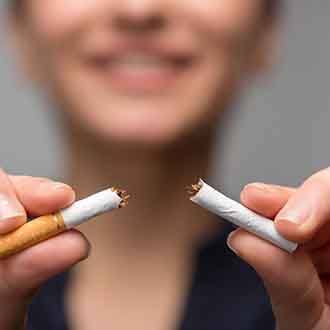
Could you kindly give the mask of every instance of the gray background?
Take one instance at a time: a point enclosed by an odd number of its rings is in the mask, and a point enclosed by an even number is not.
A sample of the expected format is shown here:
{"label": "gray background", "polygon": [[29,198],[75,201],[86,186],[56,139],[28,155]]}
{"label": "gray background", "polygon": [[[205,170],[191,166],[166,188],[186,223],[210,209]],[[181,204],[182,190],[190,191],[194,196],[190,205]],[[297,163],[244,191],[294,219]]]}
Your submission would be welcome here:
{"label": "gray background", "polygon": [[[216,180],[228,194],[237,197],[242,186],[251,181],[262,181],[293,185],[299,184],[303,179],[319,169],[330,166],[329,138],[330,106],[329,86],[330,82],[330,39],[330,0],[292,0],[287,3],[288,10],[282,29],[281,52],[281,60],[270,77],[260,79],[255,89],[246,96],[237,109],[228,113],[220,129],[216,167],[217,171]],[[51,112],[46,105],[42,104],[30,87],[23,84],[15,71],[3,41],[0,45],[0,85],[1,105],[0,128],[0,165],[10,172],[42,176],[58,176],[61,171],[61,145],[59,135],[51,117]]]}

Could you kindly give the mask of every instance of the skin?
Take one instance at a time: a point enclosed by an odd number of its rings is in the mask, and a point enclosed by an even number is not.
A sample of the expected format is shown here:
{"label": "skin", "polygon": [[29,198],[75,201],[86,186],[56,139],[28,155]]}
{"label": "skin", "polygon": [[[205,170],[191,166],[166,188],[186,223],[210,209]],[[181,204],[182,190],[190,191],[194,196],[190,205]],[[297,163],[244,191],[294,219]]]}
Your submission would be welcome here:
{"label": "skin", "polygon": [[[238,92],[244,74],[255,69],[255,62],[265,60],[266,53],[258,54],[265,45],[262,37],[257,38],[261,14],[260,0],[255,0],[250,3],[241,0],[235,1],[223,1],[217,5],[209,3],[203,4],[197,1],[156,1],[144,0],[143,2],[129,1],[124,2],[103,0],[93,1],[85,1],[83,5],[67,5],[67,1],[61,0],[55,2],[38,0],[36,2],[26,1],[24,31],[24,40],[19,40],[20,45],[24,44],[23,59],[28,74],[44,86],[51,97],[61,101],[61,106],[74,121],[92,134],[112,142],[154,145],[158,148],[191,134],[191,130],[210,125],[211,119],[220,115],[216,107],[223,109],[231,100],[233,91]],[[175,73],[175,79],[148,79],[146,72],[129,73],[107,67],[103,62],[107,55],[120,57],[131,50],[120,52],[120,48],[130,47],[135,43],[137,49],[146,49],[151,53],[159,49],[164,50],[174,57],[188,59],[192,64],[180,66],[181,73]],[[88,95],[82,102],[81,95]],[[163,71],[163,76],[172,74]],[[22,31],[17,37],[22,39]],[[22,25],[18,25],[18,29],[22,29]],[[136,79],[140,88],[136,87]]]}
{"label": "skin", "polygon": [[[211,163],[213,138],[216,131],[215,122],[242,89],[244,78],[253,76],[268,67],[272,53],[274,25],[263,19],[261,1],[227,0],[215,5],[214,1],[125,0],[117,1],[93,0],[71,4],[66,1],[35,0],[25,2],[25,7],[20,16],[11,19],[15,48],[28,77],[43,87],[48,96],[61,111],[63,134],[66,141],[68,165],[67,182],[73,186],[78,196],[86,195],[109,183],[118,183],[129,190],[134,197],[127,208],[81,227],[93,246],[93,253],[86,261],[76,266],[75,275],[67,295],[69,321],[73,329],[87,330],[111,327],[115,329],[174,329],[181,315],[193,270],[195,253],[199,245],[221,229],[208,212],[190,206],[182,188],[193,181],[196,175],[206,177]],[[241,199],[246,206],[274,220],[278,229],[287,238],[303,243],[297,252],[290,255],[241,230],[236,231],[227,239],[231,248],[260,274],[270,295],[277,321],[278,330],[321,330],[330,327],[327,280],[329,252],[328,246],[330,170],[326,169],[312,176],[299,189],[271,185],[251,184],[243,189]],[[82,233],[69,231],[0,262],[0,301],[1,307],[0,328],[6,330],[23,328],[26,308],[36,289],[48,278],[87,258],[90,248]],[[37,216],[55,211],[73,202],[75,194],[69,186],[38,178],[12,176],[0,171],[0,193],[10,201],[11,214],[1,209],[0,233],[9,232],[25,222],[27,215]],[[123,42],[133,49],[154,54],[161,49],[171,53],[171,58],[151,72],[145,67],[134,69],[115,65],[110,71],[104,68],[104,52],[107,60]],[[283,220],[300,218],[297,209],[305,206],[313,211],[304,224],[298,225]],[[189,66],[172,67],[173,51],[189,62]],[[296,212],[290,218],[284,211]],[[150,313],[150,304],[157,307]],[[140,319],[148,313],[148,320]]]}
{"label": "skin", "polygon": [[[330,209],[326,201],[329,191],[330,167],[313,175],[304,182],[299,188],[295,189],[271,185],[249,185],[244,188],[241,194],[241,200],[248,207],[266,216],[275,220],[276,227],[280,233],[287,238],[300,243],[300,247],[294,254],[290,255],[239,229],[229,236],[229,243],[240,257],[252,265],[263,279],[272,301],[274,311],[278,324],[278,329],[327,329],[330,323],[329,304],[329,228],[329,213]],[[307,210],[307,218],[303,217],[303,210]],[[262,251],[264,252],[258,255],[255,251]],[[276,266],[272,263],[276,259]]]}

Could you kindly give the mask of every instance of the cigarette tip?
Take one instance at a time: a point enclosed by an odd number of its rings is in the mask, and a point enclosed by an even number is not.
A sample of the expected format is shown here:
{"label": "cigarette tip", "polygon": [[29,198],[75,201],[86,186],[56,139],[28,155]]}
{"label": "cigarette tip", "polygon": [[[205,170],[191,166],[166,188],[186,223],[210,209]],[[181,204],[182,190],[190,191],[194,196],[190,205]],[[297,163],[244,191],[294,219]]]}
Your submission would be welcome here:
{"label": "cigarette tip", "polygon": [[121,199],[121,203],[120,201],[119,208],[127,207],[126,206],[128,205],[128,201],[130,197],[131,197],[127,191],[120,189],[116,188],[112,188],[112,189]]}
{"label": "cigarette tip", "polygon": [[199,178],[198,182],[187,187],[186,188],[187,193],[191,196],[193,197],[194,196],[199,192],[203,185],[203,181],[200,179]]}

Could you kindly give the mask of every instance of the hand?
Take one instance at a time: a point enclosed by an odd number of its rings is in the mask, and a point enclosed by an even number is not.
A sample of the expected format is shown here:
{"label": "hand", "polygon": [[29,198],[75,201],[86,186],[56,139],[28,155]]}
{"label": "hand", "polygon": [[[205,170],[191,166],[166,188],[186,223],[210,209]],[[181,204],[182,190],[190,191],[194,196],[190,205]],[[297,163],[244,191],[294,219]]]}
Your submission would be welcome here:
{"label": "hand", "polygon": [[228,243],[234,252],[253,267],[261,277],[270,296],[278,330],[323,330],[330,329],[330,167],[315,174],[309,178],[297,189],[280,186],[260,184],[248,184],[241,193],[241,201],[249,208],[269,218],[274,219],[276,228],[285,238],[300,243],[298,250],[291,255],[261,239],[241,229],[236,230],[228,238]]}
{"label": "hand", "polygon": [[[0,330],[24,329],[24,325],[27,306],[31,298],[37,289],[44,281],[87,257],[89,252],[89,244],[79,231],[70,230],[6,259],[0,260]],[[26,222],[27,213],[32,216],[37,216],[52,213],[72,203],[75,197],[74,192],[69,186],[46,179],[22,176],[8,176],[4,171],[0,170],[0,235],[12,231]]]}

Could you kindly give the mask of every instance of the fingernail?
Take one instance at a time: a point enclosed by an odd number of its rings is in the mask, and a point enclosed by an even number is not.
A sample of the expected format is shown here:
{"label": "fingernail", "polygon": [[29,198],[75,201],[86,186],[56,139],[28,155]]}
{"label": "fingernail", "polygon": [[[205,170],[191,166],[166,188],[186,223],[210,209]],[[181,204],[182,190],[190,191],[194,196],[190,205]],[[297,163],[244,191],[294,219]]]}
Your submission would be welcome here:
{"label": "fingernail", "polygon": [[227,246],[231,249],[229,250],[233,251],[237,256],[238,254],[237,250],[233,247],[232,241],[234,236],[235,236],[236,232],[235,230],[233,231],[228,235],[227,240]]}
{"label": "fingernail", "polygon": [[0,221],[4,221],[9,219],[21,217],[25,217],[25,214],[17,204],[17,202],[12,200],[11,198],[3,194],[0,194]]}
{"label": "fingernail", "polygon": [[87,242],[87,250],[85,255],[81,258],[80,262],[81,262],[89,258],[91,254],[92,250],[92,247],[90,242],[88,240]]}
{"label": "fingernail", "polygon": [[245,186],[245,188],[252,188],[260,190],[264,192],[272,193],[277,192],[278,192],[278,190],[276,186],[259,182],[253,182],[255,183],[251,183]]}
{"label": "fingernail", "polygon": [[51,184],[53,189],[56,190],[60,190],[67,189],[70,187],[66,184],[61,182],[52,182],[52,184]]}
{"label": "fingernail", "polygon": [[91,255],[92,251],[92,246],[90,242],[88,240],[88,250],[86,259]]}
{"label": "fingernail", "polygon": [[291,222],[297,224],[301,224],[307,221],[311,214],[313,209],[313,206],[309,203],[307,199],[303,202],[304,203],[300,202],[293,206],[289,206],[282,209],[276,217],[276,221],[280,221],[283,220]]}

